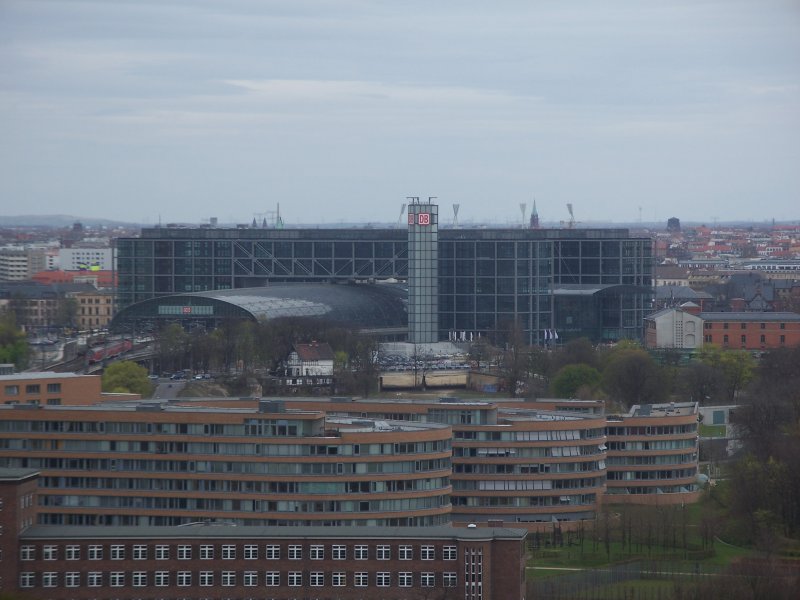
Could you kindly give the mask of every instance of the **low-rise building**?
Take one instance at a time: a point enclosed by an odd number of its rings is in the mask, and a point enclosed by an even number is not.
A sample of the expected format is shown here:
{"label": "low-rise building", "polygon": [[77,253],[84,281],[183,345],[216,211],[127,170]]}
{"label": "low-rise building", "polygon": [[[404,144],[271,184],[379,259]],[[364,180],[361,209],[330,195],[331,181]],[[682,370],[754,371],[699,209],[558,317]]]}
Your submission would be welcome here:
{"label": "low-rise building", "polygon": [[6,529],[1,539],[4,560],[0,561],[0,592],[19,597],[77,600],[103,597],[130,600],[145,598],[177,599],[264,597],[286,599],[301,597],[365,600],[391,598],[462,598],[470,600],[497,598],[520,600],[525,597],[525,530],[502,528],[403,527],[344,527],[340,526],[264,527],[233,526],[222,522],[199,523],[183,527],[30,526],[22,514],[15,513],[15,507],[24,505],[27,512],[35,510],[36,472],[0,470],[0,502],[11,510],[0,511]]}
{"label": "low-rise building", "polygon": [[800,314],[787,312],[703,312],[698,315],[703,321],[703,329],[704,343],[717,345],[726,348],[760,351],[784,347],[792,347],[800,344]]}

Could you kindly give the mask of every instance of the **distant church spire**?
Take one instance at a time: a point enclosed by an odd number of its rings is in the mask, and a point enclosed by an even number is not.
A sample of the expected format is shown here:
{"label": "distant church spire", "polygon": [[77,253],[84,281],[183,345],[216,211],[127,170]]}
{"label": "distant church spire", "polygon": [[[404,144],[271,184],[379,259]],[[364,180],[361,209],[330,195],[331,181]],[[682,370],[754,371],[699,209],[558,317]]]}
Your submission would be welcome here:
{"label": "distant church spire", "polygon": [[539,229],[540,227],[538,211],[537,210],[535,198],[534,197],[533,207],[530,219],[530,229]]}

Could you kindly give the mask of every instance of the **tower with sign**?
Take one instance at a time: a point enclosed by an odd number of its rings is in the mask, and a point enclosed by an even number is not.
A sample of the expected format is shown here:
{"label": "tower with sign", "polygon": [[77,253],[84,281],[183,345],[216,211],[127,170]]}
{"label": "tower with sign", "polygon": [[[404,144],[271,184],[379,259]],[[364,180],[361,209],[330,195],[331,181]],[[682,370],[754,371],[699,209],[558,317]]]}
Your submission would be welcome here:
{"label": "tower with sign", "polygon": [[408,321],[409,341],[413,343],[434,343],[438,341],[438,205],[432,203],[433,198],[428,198],[428,202],[422,202],[416,197],[409,198],[408,211]]}

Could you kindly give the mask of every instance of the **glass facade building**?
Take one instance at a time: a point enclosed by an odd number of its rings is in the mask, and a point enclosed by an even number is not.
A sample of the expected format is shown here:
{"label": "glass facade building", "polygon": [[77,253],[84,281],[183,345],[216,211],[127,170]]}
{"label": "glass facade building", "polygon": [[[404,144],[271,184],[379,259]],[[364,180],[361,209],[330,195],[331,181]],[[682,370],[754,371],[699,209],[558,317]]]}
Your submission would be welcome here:
{"label": "glass facade building", "polygon": [[[560,340],[584,336],[598,342],[642,337],[642,322],[652,303],[652,240],[631,237],[627,229],[439,229],[435,204],[411,204],[416,223],[405,229],[314,229],[156,228],[142,229],[141,237],[117,239],[118,301],[120,308],[151,298],[189,292],[257,287],[278,282],[322,282],[407,280],[409,284],[409,330],[412,341],[470,339],[479,336],[496,336],[514,326],[525,332],[527,343],[545,343],[557,332]],[[419,226],[419,215],[427,213],[432,222]]]}

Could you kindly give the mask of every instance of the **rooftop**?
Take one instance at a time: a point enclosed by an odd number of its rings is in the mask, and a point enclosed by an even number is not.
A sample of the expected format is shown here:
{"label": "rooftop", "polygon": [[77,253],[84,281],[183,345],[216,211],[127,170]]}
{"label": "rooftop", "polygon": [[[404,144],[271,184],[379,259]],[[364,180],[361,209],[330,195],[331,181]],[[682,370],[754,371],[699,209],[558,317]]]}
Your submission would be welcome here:
{"label": "rooftop", "polygon": [[94,540],[147,539],[287,539],[312,538],[321,540],[353,538],[357,540],[378,539],[410,539],[433,540],[437,539],[462,540],[510,539],[523,540],[527,534],[527,530],[511,528],[459,528],[447,526],[421,527],[300,526],[284,527],[236,526],[201,522],[196,525],[188,525],[173,527],[145,527],[131,526],[127,527],[81,526],[32,526],[19,535],[21,541],[31,541],[45,539]]}

